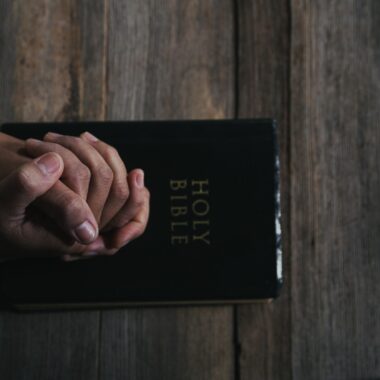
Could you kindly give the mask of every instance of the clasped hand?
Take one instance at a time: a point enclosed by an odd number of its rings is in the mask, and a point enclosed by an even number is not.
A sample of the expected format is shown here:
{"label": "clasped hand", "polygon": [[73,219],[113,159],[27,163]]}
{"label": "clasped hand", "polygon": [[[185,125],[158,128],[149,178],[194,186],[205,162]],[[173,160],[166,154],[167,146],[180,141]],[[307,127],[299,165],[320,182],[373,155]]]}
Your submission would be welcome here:
{"label": "clasped hand", "polygon": [[[86,132],[77,137],[56,134],[50,132],[44,136],[43,141],[34,139],[20,140],[7,136],[8,141],[2,140],[0,158],[3,162],[0,172],[0,228],[1,256],[8,258],[36,256],[58,255],[67,261],[99,255],[112,255],[129,242],[143,234],[148,223],[150,194],[143,181],[144,173],[141,169],[135,169],[128,173],[126,168],[116,149]],[[4,168],[4,157],[8,164]]]}

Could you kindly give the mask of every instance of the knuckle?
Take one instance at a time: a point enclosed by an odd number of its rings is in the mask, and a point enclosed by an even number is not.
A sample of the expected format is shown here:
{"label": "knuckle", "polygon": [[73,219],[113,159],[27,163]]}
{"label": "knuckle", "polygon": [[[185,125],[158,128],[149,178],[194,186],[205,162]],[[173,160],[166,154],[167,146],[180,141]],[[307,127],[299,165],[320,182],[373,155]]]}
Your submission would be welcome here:
{"label": "knuckle", "polygon": [[86,181],[90,180],[91,176],[91,172],[89,168],[83,165],[79,165],[76,170],[76,176],[81,182],[82,180]]}
{"label": "knuckle", "polygon": [[60,144],[53,142],[44,142],[44,144],[41,144],[38,148],[44,151],[54,151],[58,152],[61,148],[62,146]]}
{"label": "knuckle", "polygon": [[69,140],[70,138],[72,142],[76,144],[82,145],[84,143],[82,139],[80,137],[74,136],[68,136]]}
{"label": "knuckle", "polygon": [[62,150],[63,146],[58,143],[54,142],[50,142],[46,143],[49,144],[53,150],[58,151]]}
{"label": "knuckle", "polygon": [[114,174],[113,173],[112,169],[111,169],[107,166],[104,165],[97,167],[96,171],[102,181],[107,182],[107,183],[113,181]]}
{"label": "knuckle", "polygon": [[113,193],[114,197],[120,200],[126,200],[129,196],[129,189],[126,183],[121,182],[117,182],[116,184],[115,182],[113,189]]}
{"label": "knuckle", "polygon": [[71,149],[75,146],[79,147],[81,149],[85,149],[86,145],[86,144],[80,137],[74,136],[64,136],[62,141],[68,144],[69,148],[71,148]]}
{"label": "knuckle", "polygon": [[144,207],[145,203],[145,200],[144,199],[140,199],[136,202],[136,206],[139,208],[140,208]]}
{"label": "knuckle", "polygon": [[106,145],[103,150],[102,154],[106,161],[109,161],[113,159],[113,157],[117,156],[118,154],[117,150],[113,147],[109,145]]}
{"label": "knuckle", "polygon": [[63,200],[62,205],[64,216],[66,220],[74,216],[76,218],[82,215],[83,209],[83,199],[78,196],[74,196],[76,197],[67,197]]}
{"label": "knuckle", "polygon": [[140,208],[144,207],[150,203],[150,191],[145,188],[143,191],[143,196],[139,199],[136,201],[136,205]]}
{"label": "knuckle", "polygon": [[144,190],[144,196],[149,200],[151,196],[151,194],[149,190],[145,187]]}

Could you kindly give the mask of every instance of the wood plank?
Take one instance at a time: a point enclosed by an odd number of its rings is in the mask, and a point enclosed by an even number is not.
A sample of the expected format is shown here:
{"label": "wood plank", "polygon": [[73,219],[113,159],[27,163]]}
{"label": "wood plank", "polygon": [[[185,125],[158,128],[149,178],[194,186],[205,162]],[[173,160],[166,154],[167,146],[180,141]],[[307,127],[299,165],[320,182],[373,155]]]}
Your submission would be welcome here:
{"label": "wood plank", "polygon": [[101,340],[102,346],[100,378],[125,379],[125,378],[142,379],[233,379],[232,373],[231,320],[229,308],[215,307],[172,307],[166,308],[111,311],[103,311]]}
{"label": "wood plank", "polygon": [[380,135],[379,131],[380,87],[380,3],[375,0],[363,2],[357,1],[333,2],[325,0],[316,2],[292,0],[292,9],[291,140],[291,156],[292,180],[291,184],[292,256],[292,356],[294,379],[361,379],[378,378],[380,373],[380,332],[379,305],[380,289],[379,280],[380,215],[378,207],[380,191],[379,156]]}
{"label": "wood plank", "polygon": [[[108,83],[107,115],[109,119],[166,119],[189,118],[217,118],[233,116],[234,101],[233,28],[232,1],[180,1],[130,0],[126,2],[110,1]],[[234,375],[233,350],[233,319],[232,306],[220,307],[178,307],[147,309],[134,309],[102,312],[102,321],[100,377],[104,379],[205,379],[232,379]]]}
{"label": "wood plank", "polygon": [[[83,118],[93,118],[100,119],[104,117],[104,80],[105,66],[101,56],[103,52],[103,30],[100,26],[104,24],[104,11],[103,0],[97,0],[90,3],[78,3],[72,0],[64,0],[53,2],[45,0],[37,0],[32,2],[0,0],[0,29],[0,114],[1,121],[44,121],[77,120]],[[48,378],[57,379],[96,378],[97,372],[99,325],[99,312],[95,311],[87,312],[25,313],[0,312],[0,372],[3,379],[35,379]],[[95,56],[94,45],[98,46],[99,57]]]}
{"label": "wood plank", "polygon": [[203,2],[198,0],[183,3],[178,0],[161,1],[147,0],[142,1],[132,0],[124,2],[112,0],[110,4],[109,67],[109,80],[108,117],[114,119],[123,118],[134,119],[219,118],[232,117],[234,105],[233,12],[232,5],[228,0]]}
{"label": "wood plank", "polygon": [[9,380],[52,379],[95,379],[97,374],[98,332],[97,326],[98,322],[98,312],[52,312],[48,313],[36,312],[28,314],[5,311],[0,313],[0,366],[1,378]]}
{"label": "wood plank", "polygon": [[279,130],[281,185],[281,200],[283,244],[284,287],[279,298],[270,304],[245,305],[236,307],[237,340],[240,347],[240,354],[238,358],[240,378],[249,380],[260,379],[291,379],[290,306],[290,286],[289,191],[290,176],[289,159],[289,125],[288,121],[289,89],[289,11],[287,3],[274,0],[259,0],[253,1],[237,0],[238,48],[238,94],[237,117],[268,117],[277,119]]}
{"label": "wood plank", "polygon": [[12,11],[12,2],[4,0],[0,0],[0,58],[0,73],[1,77],[0,86],[0,124],[8,120],[13,120],[13,115],[11,101],[12,87],[13,83],[12,79],[13,75],[13,66],[16,60],[14,47],[15,39],[15,35],[13,31],[18,22],[17,17],[17,13]]}

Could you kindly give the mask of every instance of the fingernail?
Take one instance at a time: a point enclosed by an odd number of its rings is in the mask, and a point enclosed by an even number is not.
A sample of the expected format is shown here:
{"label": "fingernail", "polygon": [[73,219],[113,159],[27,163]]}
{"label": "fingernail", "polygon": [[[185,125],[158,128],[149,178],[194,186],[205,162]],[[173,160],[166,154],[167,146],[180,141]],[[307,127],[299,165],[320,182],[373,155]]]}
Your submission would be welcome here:
{"label": "fingernail", "polygon": [[86,140],[93,142],[99,141],[97,140],[99,139],[90,133],[86,131],[83,135],[84,136]]}
{"label": "fingernail", "polygon": [[75,227],[74,233],[78,241],[82,242],[83,243],[89,243],[93,241],[96,235],[96,231],[94,227],[90,222],[86,220],[85,222],[84,222],[76,228]]}
{"label": "fingernail", "polygon": [[60,134],[51,132],[48,132],[45,136],[45,137],[52,138],[57,138],[63,135]]}
{"label": "fingernail", "polygon": [[59,169],[61,164],[60,161],[55,154],[48,153],[39,158],[35,161],[38,166],[44,175],[46,175],[51,174],[55,172]]}
{"label": "fingernail", "polygon": [[138,188],[142,188],[144,185],[144,173],[143,171],[139,171],[137,175],[136,176],[136,185]]}

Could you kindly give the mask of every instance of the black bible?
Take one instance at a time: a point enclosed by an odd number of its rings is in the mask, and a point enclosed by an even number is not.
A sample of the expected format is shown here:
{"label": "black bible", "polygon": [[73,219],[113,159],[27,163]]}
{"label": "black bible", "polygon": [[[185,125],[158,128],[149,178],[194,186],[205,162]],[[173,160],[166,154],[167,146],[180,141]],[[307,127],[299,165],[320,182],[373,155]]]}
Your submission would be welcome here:
{"label": "black bible", "polygon": [[0,267],[0,295],[2,304],[20,309],[46,309],[108,307],[140,305],[186,304],[247,302],[271,299],[278,296],[282,283],[282,261],[280,215],[279,158],[276,121],[268,119],[242,119],[238,120],[75,122],[53,123],[9,123],[2,126],[2,132],[23,139],[33,137],[41,140],[48,131],[75,136],[87,131],[117,149],[127,169],[142,168],[145,173],[145,185],[150,191],[150,218],[144,234],[129,243],[112,256],[102,256],[65,263],[59,257],[18,259],[2,263]]}

